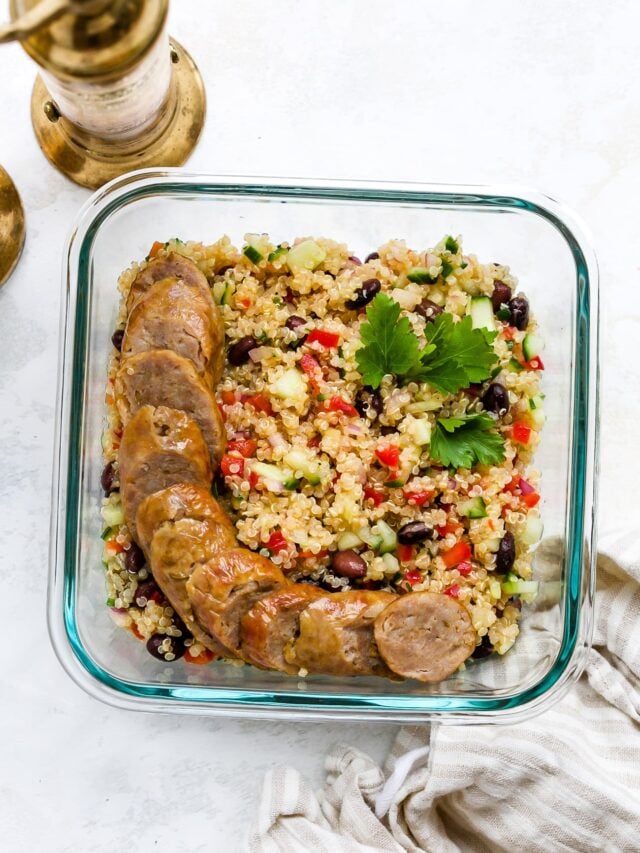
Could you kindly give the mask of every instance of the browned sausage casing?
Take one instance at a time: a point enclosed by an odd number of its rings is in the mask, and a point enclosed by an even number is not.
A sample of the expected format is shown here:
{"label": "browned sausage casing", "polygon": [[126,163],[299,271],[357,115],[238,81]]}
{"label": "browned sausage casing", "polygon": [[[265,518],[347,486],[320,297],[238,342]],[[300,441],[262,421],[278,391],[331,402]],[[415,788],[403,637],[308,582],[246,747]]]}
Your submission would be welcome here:
{"label": "browned sausage casing", "polygon": [[266,669],[273,669],[293,674],[297,673],[299,667],[288,663],[285,657],[285,651],[298,633],[300,613],[307,608],[310,603],[326,595],[319,588],[310,584],[296,583],[279,589],[267,595],[254,604],[242,619],[240,631],[242,655],[245,660]]}
{"label": "browned sausage casing", "polygon": [[170,350],[154,350],[136,354],[123,359],[115,380],[116,401],[122,421],[125,425],[142,405],[166,406],[183,411],[198,424],[209,449],[212,465],[216,468],[226,448],[226,430],[216,403],[210,390],[200,377],[192,363]]}
{"label": "browned sausage casing", "polygon": [[196,618],[202,628],[237,655],[241,655],[240,640],[240,622],[249,609],[262,597],[287,583],[280,569],[269,560],[245,548],[234,548],[217,553],[207,562],[196,567],[187,584],[187,592]]}
{"label": "browned sausage casing", "polygon": [[380,591],[352,590],[333,594],[329,593],[314,601],[300,613],[299,636],[285,651],[285,657],[288,663],[297,669],[305,669],[309,672],[340,676],[371,675],[392,675],[380,656],[374,639],[373,628],[374,620],[386,606],[396,598],[393,594]]}
{"label": "browned sausage casing", "polygon": [[474,650],[477,638],[468,612],[464,606],[449,596],[424,591],[411,593],[397,597],[375,620],[374,635],[380,653],[391,670],[404,677],[426,682],[436,682],[447,678],[465,661]]}
{"label": "browned sausage casing", "polygon": [[192,483],[206,487],[210,485],[212,474],[209,458],[209,453],[197,424],[183,412],[165,407],[142,406],[124,429],[119,454],[120,483],[125,520],[133,536],[138,540],[136,518],[139,505],[149,495],[175,483]]}

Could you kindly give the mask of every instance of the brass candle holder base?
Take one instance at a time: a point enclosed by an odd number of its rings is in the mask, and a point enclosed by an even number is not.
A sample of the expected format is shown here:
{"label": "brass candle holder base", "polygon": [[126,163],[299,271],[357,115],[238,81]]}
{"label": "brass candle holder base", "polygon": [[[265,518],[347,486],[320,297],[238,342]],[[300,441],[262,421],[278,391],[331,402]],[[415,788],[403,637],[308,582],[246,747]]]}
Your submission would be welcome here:
{"label": "brass candle holder base", "polygon": [[12,180],[6,171],[0,165],[0,287],[5,283],[13,271],[21,254],[25,237],[25,225],[24,212],[20,197]]}
{"label": "brass candle holder base", "polygon": [[178,166],[184,163],[197,143],[204,123],[206,104],[204,87],[198,68],[186,50],[178,42],[171,40],[171,55],[173,71],[171,87],[167,101],[156,121],[140,135],[125,142],[106,140],[86,133],[60,115],[41,78],[37,76],[32,93],[31,113],[34,130],[43,153],[56,168],[76,183],[94,190],[127,171],[152,166]]}

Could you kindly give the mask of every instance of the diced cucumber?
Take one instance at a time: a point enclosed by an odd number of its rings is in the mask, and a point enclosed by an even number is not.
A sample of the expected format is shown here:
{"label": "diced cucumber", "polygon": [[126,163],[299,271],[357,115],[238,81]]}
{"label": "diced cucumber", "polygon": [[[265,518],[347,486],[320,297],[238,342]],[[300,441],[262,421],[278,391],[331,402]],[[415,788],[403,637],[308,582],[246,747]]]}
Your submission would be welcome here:
{"label": "diced cucumber", "polygon": [[287,255],[288,249],[283,245],[277,247],[274,251],[270,252],[268,256],[268,261],[272,263]]}
{"label": "diced cucumber", "polygon": [[243,249],[244,255],[253,263],[257,265],[271,252],[272,245],[267,234],[246,234],[245,239],[247,244]]}
{"label": "diced cucumber", "polygon": [[412,414],[416,414],[425,412],[439,410],[442,406],[443,402],[441,398],[437,397],[429,401],[419,401],[411,403],[407,406],[407,411]]}
{"label": "diced cucumber", "polygon": [[431,425],[427,418],[422,418],[418,419],[414,419],[410,425],[408,431],[416,445],[421,446],[430,444],[431,438]]}
{"label": "diced cucumber", "polygon": [[544,348],[544,341],[541,336],[533,334],[526,334],[523,340],[523,352],[526,360],[529,361],[539,355]]}
{"label": "diced cucumber", "polygon": [[490,595],[494,600],[500,599],[502,592],[500,581],[494,579],[490,581],[489,587]]}
{"label": "diced cucumber", "polygon": [[397,558],[393,554],[389,553],[384,553],[382,557],[383,562],[385,567],[383,571],[390,574],[394,574],[400,570],[400,564]]}
{"label": "diced cucumber", "polygon": [[215,281],[212,287],[212,293],[215,304],[221,304],[227,283],[227,282],[223,280]]}
{"label": "diced cucumber", "polygon": [[301,270],[314,270],[323,262],[326,257],[326,251],[313,240],[306,240],[289,249],[287,259],[287,263],[290,270],[294,274]]}
{"label": "diced cucumber", "polygon": [[403,486],[405,481],[401,479],[393,479],[384,481],[384,485],[389,488],[399,488]]}
{"label": "diced cucumber", "polygon": [[115,527],[124,523],[124,516],[123,509],[121,504],[116,504],[108,503],[102,507],[101,514],[106,526],[111,527]]}
{"label": "diced cucumber", "polygon": [[373,550],[378,550],[381,545],[383,540],[382,535],[375,535],[370,528],[366,526],[364,526],[357,531],[358,537]]}
{"label": "diced cucumber", "polygon": [[494,332],[496,328],[491,299],[487,296],[476,296],[471,299],[469,312],[472,319],[472,325],[474,329],[486,329]]}
{"label": "diced cucumber", "polygon": [[321,479],[317,462],[311,458],[302,450],[297,448],[293,448],[284,456],[284,462],[295,472],[300,472],[305,479],[313,486],[321,484]]}
{"label": "diced cucumber", "polygon": [[107,540],[113,535],[115,531],[110,527],[106,527],[103,531],[101,535],[102,540]]}
{"label": "diced cucumber", "polygon": [[445,280],[453,272],[454,268],[453,264],[446,260],[442,258],[442,264],[441,275]]}
{"label": "diced cucumber", "polygon": [[508,368],[513,372],[519,373],[524,369],[518,360],[512,357],[508,364]]}
{"label": "diced cucumber", "polygon": [[459,250],[459,244],[457,240],[453,237],[449,235],[446,239],[445,244],[445,249],[455,255]]}
{"label": "diced cucumber", "polygon": [[243,253],[253,264],[257,265],[263,260],[263,256],[253,245],[248,245],[244,248]]}
{"label": "diced cucumber", "polygon": [[396,550],[397,546],[397,536],[395,532],[387,523],[382,520],[379,520],[374,528],[380,535],[382,539],[379,549],[381,554],[386,554]]}
{"label": "diced cucumber", "polygon": [[296,477],[291,477],[284,481],[284,488],[289,491],[293,491],[297,489],[300,485],[302,479],[294,478]]}
{"label": "diced cucumber", "polygon": [[353,549],[362,545],[363,541],[355,532],[347,531],[340,536],[337,542],[337,546],[340,551]]}
{"label": "diced cucumber", "polygon": [[272,394],[282,399],[293,401],[303,401],[307,395],[307,384],[305,379],[301,372],[295,368],[291,368],[284,371],[269,387]]}
{"label": "diced cucumber", "polygon": [[533,596],[537,594],[539,586],[538,581],[527,581],[520,578],[513,573],[509,573],[506,577],[505,581],[501,584],[502,591],[509,596],[514,595],[529,595]]}
{"label": "diced cucumber", "polygon": [[432,276],[427,268],[423,267],[414,267],[407,272],[407,277],[410,282],[421,284],[431,284],[435,282],[436,278]]}
{"label": "diced cucumber", "polygon": [[529,399],[529,406],[530,410],[534,410],[539,408],[543,408],[543,399],[544,399],[542,395],[537,395]]}
{"label": "diced cucumber", "polygon": [[509,308],[505,306],[500,308],[496,313],[497,318],[503,322],[508,322],[511,318],[511,312]]}
{"label": "diced cucumber", "polygon": [[538,431],[542,429],[544,425],[546,420],[546,416],[542,407],[541,406],[530,411],[529,418],[533,427]]}
{"label": "diced cucumber", "polygon": [[226,305],[230,305],[232,301],[233,295],[235,291],[235,282],[227,281],[224,292],[221,300],[221,304]]}
{"label": "diced cucumber", "polygon": [[458,503],[457,508],[458,513],[463,516],[468,518],[475,519],[483,518],[487,516],[486,507],[484,500],[481,496],[477,496],[468,500]]}
{"label": "diced cucumber", "polygon": [[532,546],[538,543],[542,537],[544,528],[543,523],[539,517],[533,516],[529,516],[520,535],[520,539],[523,544],[527,546]]}
{"label": "diced cucumber", "polygon": [[270,491],[281,491],[284,487],[285,482],[290,479],[291,473],[273,464],[258,461],[254,461],[251,467],[253,472],[261,478]]}

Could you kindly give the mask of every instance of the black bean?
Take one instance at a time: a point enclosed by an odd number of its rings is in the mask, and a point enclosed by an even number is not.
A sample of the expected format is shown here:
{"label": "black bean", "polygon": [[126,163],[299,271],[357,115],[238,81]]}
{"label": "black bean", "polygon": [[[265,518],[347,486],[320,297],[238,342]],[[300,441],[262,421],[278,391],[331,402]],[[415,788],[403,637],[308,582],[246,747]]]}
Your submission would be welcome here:
{"label": "black bean", "polygon": [[494,312],[498,312],[503,304],[508,304],[511,298],[511,288],[503,282],[499,280],[494,280],[494,287],[491,299]]}
{"label": "black bean", "polygon": [[494,382],[489,385],[482,397],[482,401],[485,411],[492,412],[501,415],[505,413],[509,410],[509,402],[508,393],[505,387],[500,382]]}
{"label": "black bean", "polygon": [[125,553],[125,566],[128,572],[135,574],[144,567],[146,561],[143,553],[137,544],[132,542],[130,548]]}
{"label": "black bean", "polygon": [[285,323],[285,327],[290,330],[294,331],[302,326],[306,325],[307,321],[300,317],[296,315],[291,315]]}
{"label": "black bean", "polygon": [[374,420],[383,412],[383,403],[381,395],[379,391],[366,387],[362,387],[357,393],[355,398],[354,405],[361,417]]}
{"label": "black bean", "polygon": [[355,292],[354,297],[346,302],[346,307],[352,310],[363,307],[373,300],[382,287],[379,279],[373,278],[365,281],[360,288]]}
{"label": "black bean", "polygon": [[332,560],[332,568],[335,573],[343,577],[350,578],[357,578],[364,577],[367,572],[367,566],[365,560],[353,550],[349,550],[339,551],[334,554]]}
{"label": "black bean", "polygon": [[496,557],[496,571],[500,573],[506,573],[510,571],[514,564],[516,555],[515,540],[512,532],[507,531],[500,543]]}
{"label": "black bean", "polygon": [[117,329],[113,334],[111,338],[112,343],[115,348],[119,351],[121,351],[122,343],[124,335],[124,329]]}
{"label": "black bean", "polygon": [[414,521],[406,524],[397,531],[397,536],[399,543],[409,545],[418,543],[432,537],[434,531],[432,527],[424,522],[418,521]]}
{"label": "black bean", "polygon": [[253,336],[245,336],[229,347],[227,355],[228,360],[232,365],[237,366],[241,365],[247,362],[249,358],[249,352],[260,345]]}
{"label": "black bean", "polygon": [[374,251],[369,254],[365,259],[365,263],[366,263],[373,260],[379,259],[380,257],[379,253]]}
{"label": "black bean", "polygon": [[233,269],[233,265],[225,265],[215,272],[215,275],[224,276],[224,275],[229,269]]}
{"label": "black bean", "polygon": [[430,321],[442,313],[443,313],[444,309],[428,298],[426,298],[414,309],[416,313],[425,318],[425,320]]}
{"label": "black bean", "polygon": [[492,645],[487,634],[482,638],[480,643],[472,653],[471,657],[475,659],[482,659],[487,657],[491,655],[494,650]]}
{"label": "black bean", "polygon": [[517,296],[509,301],[508,306],[511,313],[511,325],[515,326],[518,330],[525,330],[529,321],[529,305],[528,300],[524,297]]}
{"label": "black bean", "polygon": [[140,583],[137,586],[134,597],[134,604],[142,607],[146,605],[142,604],[138,604],[138,599],[146,599],[145,603],[152,600],[159,604],[163,597],[161,592],[155,581],[151,578]]}
{"label": "black bean", "polygon": [[104,468],[101,475],[101,486],[106,496],[109,496],[113,491],[117,490],[117,476],[114,469],[114,462],[109,462]]}
{"label": "black bean", "polygon": [[348,260],[356,265],[361,265],[362,263],[360,259],[358,257],[354,256],[349,256]]}
{"label": "black bean", "polygon": [[[153,634],[147,642],[146,647],[150,654],[156,658],[163,661],[167,660],[166,655],[170,652],[173,656],[170,660],[176,660],[183,656],[185,652],[185,645],[183,637],[169,637],[164,634]],[[161,648],[168,640],[169,649]]]}

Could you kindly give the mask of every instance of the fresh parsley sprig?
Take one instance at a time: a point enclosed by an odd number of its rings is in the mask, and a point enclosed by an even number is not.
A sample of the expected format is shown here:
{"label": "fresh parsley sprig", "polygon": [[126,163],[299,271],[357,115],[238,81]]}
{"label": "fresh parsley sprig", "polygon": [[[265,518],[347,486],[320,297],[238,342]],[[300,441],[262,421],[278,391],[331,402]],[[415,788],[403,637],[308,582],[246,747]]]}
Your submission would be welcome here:
{"label": "fresh parsley sprig", "polygon": [[367,322],[361,326],[360,333],[363,345],[356,353],[356,360],[365,384],[377,389],[384,375],[391,374],[404,381],[425,382],[444,394],[452,393],[489,378],[498,359],[491,344],[496,334],[483,329],[474,329],[469,315],[455,323],[451,314],[443,313],[425,326],[426,346],[421,346],[406,317],[400,317],[400,306],[386,294],[378,294],[367,309]]}
{"label": "fresh parsley sprig", "polygon": [[490,465],[498,464],[504,460],[504,439],[495,429],[495,421],[487,414],[479,413],[455,417],[438,419],[432,435],[430,450],[430,457],[446,466],[469,469],[476,464]]}

